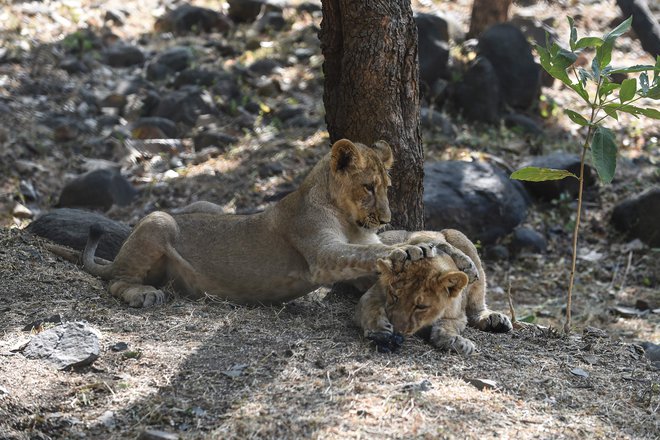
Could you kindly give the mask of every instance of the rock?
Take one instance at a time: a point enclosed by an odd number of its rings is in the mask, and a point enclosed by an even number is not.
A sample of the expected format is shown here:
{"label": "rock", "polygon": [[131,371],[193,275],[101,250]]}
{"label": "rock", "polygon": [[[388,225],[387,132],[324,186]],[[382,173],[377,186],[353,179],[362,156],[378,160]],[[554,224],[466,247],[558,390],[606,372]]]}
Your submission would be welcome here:
{"label": "rock", "polygon": [[587,378],[589,377],[589,373],[586,371],[580,368],[574,368],[570,370],[570,373],[574,375],[580,377]]}
{"label": "rock", "polygon": [[20,219],[29,219],[33,217],[33,212],[28,208],[22,204],[18,202],[16,202],[12,211],[13,218],[14,217]]}
{"label": "rock", "polygon": [[176,77],[173,84],[176,89],[186,85],[211,86],[229,77],[231,78],[231,75],[225,72],[221,72],[198,68],[187,68],[179,73]]}
{"label": "rock", "polygon": [[517,255],[523,252],[529,252],[537,254],[546,252],[547,246],[547,241],[543,235],[532,229],[525,227],[519,227],[514,230],[511,242],[509,248],[512,254]]}
{"label": "rock", "polygon": [[228,0],[229,9],[228,10],[228,16],[234,21],[238,23],[250,23],[256,20],[266,2],[265,0]]}
{"label": "rock", "polygon": [[532,54],[531,47],[523,33],[511,24],[501,23],[490,27],[479,36],[478,53],[490,61],[498,78],[503,100],[510,106],[516,109],[526,110],[532,107],[536,102],[540,93],[540,72]]}
{"label": "rock", "polygon": [[200,151],[208,147],[217,147],[222,152],[226,151],[231,144],[237,142],[236,138],[221,132],[209,131],[203,131],[196,135],[193,140],[196,151]]}
{"label": "rock", "polygon": [[110,348],[112,351],[119,352],[128,350],[128,344],[125,342],[118,342],[111,346]]}
{"label": "rock", "polygon": [[[567,193],[572,198],[576,197],[578,193],[578,183],[577,179],[571,177],[560,180],[556,180],[540,182],[532,182],[522,181],[525,187],[531,195],[538,199],[547,201],[559,198],[563,193]],[[579,176],[580,162],[579,155],[557,151],[547,155],[535,157],[528,161],[521,163],[520,168],[529,166],[567,170]],[[595,185],[596,177],[594,171],[589,165],[585,164],[585,188]]]}
{"label": "rock", "polygon": [[194,126],[199,115],[206,114],[215,114],[217,111],[212,96],[207,92],[195,86],[185,86],[178,90],[173,91],[166,95],[160,100],[152,115],[166,118],[176,122],[181,122],[190,126]]}
{"label": "rock", "polygon": [[112,22],[114,24],[118,26],[122,26],[125,22],[127,14],[123,11],[115,9],[110,9],[105,12],[104,21],[108,22]]}
{"label": "rock", "polygon": [[177,440],[181,437],[175,434],[163,431],[151,429],[146,430],[141,432],[137,440]]}
{"label": "rock", "polygon": [[288,24],[286,20],[283,15],[282,10],[274,10],[276,11],[271,11],[264,14],[259,18],[255,24],[255,27],[258,32],[275,31],[281,31],[286,28]]}
{"label": "rock", "polygon": [[110,219],[98,213],[77,209],[61,208],[52,211],[31,222],[27,229],[31,233],[48,239],[54,242],[80,251],[84,249],[88,236],[90,227],[95,224],[100,225],[104,232],[96,252],[97,256],[107,260],[114,260],[121,246],[131,232],[131,228],[124,224]]}
{"label": "rock", "polygon": [[535,17],[516,14],[508,23],[514,26],[521,31],[528,41],[531,40],[532,42],[540,45],[546,48],[546,34],[548,35],[550,44],[558,42],[559,38],[557,32],[550,24],[553,20],[552,18],[548,20],[542,21]]}
{"label": "rock", "polygon": [[148,139],[171,138],[179,138],[180,135],[179,130],[174,122],[169,119],[160,117],[143,117],[134,122],[131,126],[131,132],[133,137],[137,139]]}
{"label": "rock", "polygon": [[86,73],[90,72],[91,68],[82,60],[76,56],[69,55],[64,57],[59,63],[59,68],[60,68],[70,74]]}
{"label": "rock", "polygon": [[505,246],[500,244],[494,244],[496,245],[487,246],[484,251],[484,258],[488,260],[495,261],[507,261],[510,257],[509,249]]}
{"label": "rock", "polygon": [[21,329],[24,331],[32,331],[36,329],[41,330],[44,323],[58,324],[62,322],[60,314],[56,314],[46,318],[37,319],[26,325]]}
{"label": "rock", "polygon": [[59,369],[78,367],[91,364],[98,358],[100,350],[99,342],[100,333],[85,322],[69,322],[42,332],[33,337],[22,352],[28,359],[43,359],[52,363]]}
{"label": "rock", "polygon": [[438,230],[446,228],[454,228],[462,231],[472,240],[480,240],[485,244],[495,243],[496,239],[509,233],[527,217],[528,199],[523,187],[518,182],[510,180],[505,172],[491,164],[482,162],[444,161],[442,162],[430,162],[425,165],[424,187],[425,225],[427,229]]}
{"label": "rock", "polygon": [[420,111],[420,121],[422,126],[428,129],[434,129],[440,131],[444,135],[452,138],[456,136],[456,131],[450,119],[446,117],[440,112],[430,109],[426,107],[422,107]]}
{"label": "rock", "polygon": [[649,314],[649,310],[641,310],[634,307],[620,305],[613,307],[609,309],[612,314],[618,316],[628,319],[633,318],[638,318],[643,317]]}
{"label": "rock", "polygon": [[493,66],[488,59],[481,57],[477,57],[469,67],[465,73],[462,80],[456,87],[454,97],[456,106],[467,120],[489,123],[498,123],[500,116],[500,111],[501,99],[498,78]]}
{"label": "rock", "polygon": [[137,194],[137,191],[127,179],[116,169],[100,169],[91,171],[79,176],[67,184],[63,189],[59,199],[58,207],[84,207],[93,209],[96,208],[107,210],[114,204],[121,206],[125,206],[130,204]]}
{"label": "rock", "polygon": [[449,55],[449,26],[447,22],[443,17],[431,14],[420,13],[415,15],[415,19],[418,29],[418,44],[419,70],[420,80],[423,90],[430,92],[435,82],[440,78],[449,79],[448,67]]}
{"label": "rock", "polygon": [[303,1],[297,5],[297,10],[300,12],[305,12],[311,14],[323,11],[320,2]]}
{"label": "rock", "polygon": [[650,360],[650,361],[655,363],[660,362],[660,345],[649,342],[643,342],[640,344],[644,349],[644,356]]}
{"label": "rock", "polygon": [[227,16],[219,12],[206,8],[184,4],[157,19],[154,26],[156,31],[161,32],[171,32],[176,34],[197,33],[209,33],[215,31],[224,33],[230,30],[234,26]]}
{"label": "rock", "polygon": [[286,104],[280,108],[276,110],[274,116],[280,120],[280,121],[284,122],[291,119],[295,117],[302,116],[306,113],[305,107],[298,105],[290,105]]}
{"label": "rock", "polygon": [[251,63],[248,67],[248,71],[255,74],[260,75],[268,75],[281,66],[280,62],[272,58],[262,58]]}
{"label": "rock", "polygon": [[655,186],[648,189],[617,204],[612,213],[611,222],[618,231],[625,233],[628,238],[638,238],[652,247],[656,247],[660,246],[660,224],[658,220],[660,217],[660,186]]}
{"label": "rock", "polygon": [[632,27],[644,50],[654,57],[660,56],[660,25],[658,19],[658,15],[653,13],[649,7],[652,4],[657,2],[642,0],[617,0],[617,4],[621,9],[625,17],[633,16]]}
{"label": "rock", "polygon": [[544,134],[543,130],[533,119],[521,114],[514,113],[512,114],[508,114],[503,117],[504,122],[506,127],[512,129],[521,131],[522,133],[529,134],[535,136],[540,136]]}
{"label": "rock", "polygon": [[161,80],[187,68],[193,59],[193,53],[188,47],[174,47],[165,51],[148,64],[146,75],[147,79],[151,81]]}
{"label": "rock", "polygon": [[140,65],[144,63],[145,57],[142,51],[138,47],[123,43],[117,43],[106,49],[103,53],[103,59],[104,63],[112,67],[129,67],[135,65]]}
{"label": "rock", "polygon": [[482,391],[486,389],[497,389],[498,387],[496,381],[488,379],[474,378],[469,378],[465,377],[464,380],[474,386],[479,390]]}

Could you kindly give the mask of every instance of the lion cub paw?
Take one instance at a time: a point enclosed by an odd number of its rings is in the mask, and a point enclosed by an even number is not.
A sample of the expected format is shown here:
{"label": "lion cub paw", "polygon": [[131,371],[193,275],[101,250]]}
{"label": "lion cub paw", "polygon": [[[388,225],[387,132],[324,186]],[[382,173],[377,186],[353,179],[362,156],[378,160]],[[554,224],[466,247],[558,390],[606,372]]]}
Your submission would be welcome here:
{"label": "lion cub paw", "polygon": [[497,312],[490,312],[487,316],[482,317],[477,327],[483,331],[493,332],[494,333],[505,333],[511,331],[513,327],[511,322],[509,318],[505,315],[501,313]]}
{"label": "lion cub paw", "polygon": [[395,332],[388,332],[383,331],[379,332],[370,332],[366,337],[371,340],[375,343],[377,350],[381,353],[394,353],[400,348],[404,341],[404,338],[402,334]]}
{"label": "lion cub paw", "polygon": [[130,307],[143,308],[151,307],[164,304],[166,299],[166,294],[162,291],[150,286],[140,286],[127,289],[123,295],[124,300],[128,303]]}
{"label": "lion cub paw", "polygon": [[461,336],[457,336],[445,337],[443,336],[431,339],[431,343],[436,347],[442,350],[448,351],[452,351],[462,355],[469,355],[473,354],[476,349],[475,344],[470,340]]}
{"label": "lion cub paw", "polygon": [[436,256],[437,254],[433,245],[428,243],[419,243],[421,244],[409,245],[400,245],[390,253],[389,258],[395,266],[403,266],[403,263],[410,261],[415,261]]}

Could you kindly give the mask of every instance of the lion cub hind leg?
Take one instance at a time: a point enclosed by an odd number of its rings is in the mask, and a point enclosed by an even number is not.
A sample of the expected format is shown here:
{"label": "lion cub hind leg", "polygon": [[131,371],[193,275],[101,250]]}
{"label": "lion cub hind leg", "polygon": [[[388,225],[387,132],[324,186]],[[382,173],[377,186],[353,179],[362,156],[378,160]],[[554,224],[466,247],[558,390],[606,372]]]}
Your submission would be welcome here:
{"label": "lion cub hind leg", "polygon": [[164,304],[166,299],[166,295],[163,291],[152,286],[136,283],[130,283],[124,280],[118,280],[111,283],[109,289],[112,295],[121,299],[131,307],[140,308],[144,308]]}
{"label": "lion cub hind leg", "polygon": [[178,226],[172,216],[163,212],[154,212],[145,217],[136,227],[122,247],[114,262],[112,277],[109,287],[110,293],[132,307],[149,307],[164,303],[166,298],[165,293],[152,285],[161,283],[166,274],[166,266],[172,252],[174,242],[178,233]]}

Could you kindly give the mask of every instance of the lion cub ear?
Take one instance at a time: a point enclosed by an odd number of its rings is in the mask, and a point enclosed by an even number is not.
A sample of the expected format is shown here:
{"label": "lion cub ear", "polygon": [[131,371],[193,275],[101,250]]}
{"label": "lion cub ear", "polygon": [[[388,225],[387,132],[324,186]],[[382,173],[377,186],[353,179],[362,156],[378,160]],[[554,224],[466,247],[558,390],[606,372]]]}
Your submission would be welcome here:
{"label": "lion cub ear", "polygon": [[390,146],[387,142],[383,140],[379,140],[372,145],[372,147],[376,152],[381,160],[385,168],[389,170],[392,166],[394,161],[393,154],[392,150]]}
{"label": "lion cub ear", "polygon": [[361,168],[364,166],[364,159],[357,146],[347,139],[341,139],[333,144],[331,152],[331,168],[333,172],[339,172],[344,171],[352,167]]}
{"label": "lion cub ear", "polygon": [[469,281],[468,277],[464,272],[457,271],[445,273],[437,276],[434,290],[437,292],[446,292],[450,298],[456,298],[467,285]]}

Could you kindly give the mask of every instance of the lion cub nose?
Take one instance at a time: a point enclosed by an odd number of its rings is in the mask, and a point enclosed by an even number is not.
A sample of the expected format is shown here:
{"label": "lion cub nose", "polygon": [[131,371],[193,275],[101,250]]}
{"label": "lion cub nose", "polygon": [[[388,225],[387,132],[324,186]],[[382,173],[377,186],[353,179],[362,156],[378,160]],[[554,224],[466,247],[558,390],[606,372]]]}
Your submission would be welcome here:
{"label": "lion cub nose", "polygon": [[379,216],[379,219],[380,225],[384,225],[390,223],[391,219],[391,212],[388,208],[387,210],[382,211]]}

